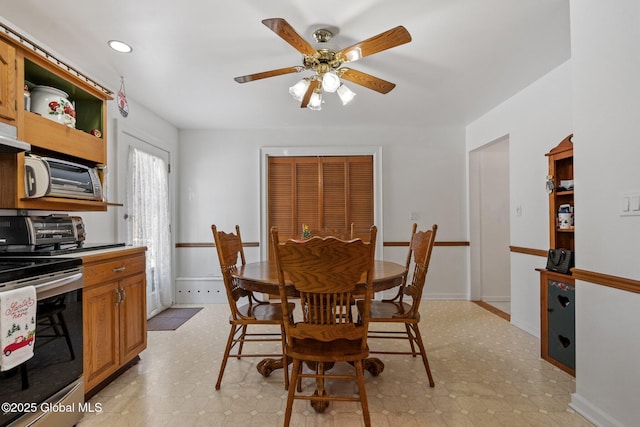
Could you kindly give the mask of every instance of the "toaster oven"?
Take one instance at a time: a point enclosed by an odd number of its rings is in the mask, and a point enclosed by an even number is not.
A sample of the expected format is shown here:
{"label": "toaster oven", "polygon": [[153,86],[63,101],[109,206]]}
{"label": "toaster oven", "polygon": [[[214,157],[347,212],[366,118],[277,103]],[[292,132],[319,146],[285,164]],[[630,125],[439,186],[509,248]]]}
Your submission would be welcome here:
{"label": "toaster oven", "polygon": [[91,168],[84,165],[64,160],[32,155],[26,155],[25,160],[25,198],[36,198],[48,196],[102,201],[103,197],[102,186],[96,168]]}

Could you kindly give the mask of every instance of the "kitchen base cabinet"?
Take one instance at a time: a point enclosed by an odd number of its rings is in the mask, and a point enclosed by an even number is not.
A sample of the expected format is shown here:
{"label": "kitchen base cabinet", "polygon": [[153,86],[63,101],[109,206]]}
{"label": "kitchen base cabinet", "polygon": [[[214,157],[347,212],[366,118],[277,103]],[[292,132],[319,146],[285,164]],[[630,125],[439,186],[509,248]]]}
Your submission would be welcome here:
{"label": "kitchen base cabinet", "polygon": [[83,295],[84,323],[84,364],[85,394],[90,395],[91,391],[113,377],[119,371],[137,358],[139,353],[147,347],[146,318],[146,296],[145,247],[103,252],[83,257],[85,284]]}

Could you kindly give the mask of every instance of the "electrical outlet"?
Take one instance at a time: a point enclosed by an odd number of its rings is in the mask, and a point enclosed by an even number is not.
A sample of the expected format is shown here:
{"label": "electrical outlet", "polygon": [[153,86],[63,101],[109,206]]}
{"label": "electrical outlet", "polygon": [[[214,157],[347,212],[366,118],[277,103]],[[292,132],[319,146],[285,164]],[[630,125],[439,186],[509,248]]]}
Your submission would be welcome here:
{"label": "electrical outlet", "polygon": [[420,213],[417,211],[410,211],[410,220],[412,221],[416,221],[420,219]]}

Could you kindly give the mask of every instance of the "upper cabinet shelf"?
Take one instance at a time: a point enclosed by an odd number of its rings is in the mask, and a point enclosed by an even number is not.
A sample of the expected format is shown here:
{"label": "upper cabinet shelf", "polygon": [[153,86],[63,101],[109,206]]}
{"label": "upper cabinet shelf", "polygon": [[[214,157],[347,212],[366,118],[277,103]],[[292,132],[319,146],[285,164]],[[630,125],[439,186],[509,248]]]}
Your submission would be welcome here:
{"label": "upper cabinet shelf", "polygon": [[[111,93],[87,77],[61,62],[51,60],[51,55],[38,48],[35,44],[25,45],[21,37],[13,37],[11,30],[0,34],[0,64],[9,61],[8,65],[0,68],[0,103],[7,106],[6,111],[0,110],[0,121],[16,126],[19,139],[29,143],[33,154],[68,160],[91,168],[105,166],[107,162],[107,141],[106,137],[107,109],[106,102],[111,99]],[[31,199],[25,197],[24,153],[0,154],[0,209],[23,209],[65,211],[105,211],[107,204],[101,201],[83,200],[60,197],[46,197]],[[23,95],[24,89],[32,90],[37,86],[48,86],[65,92],[75,109],[75,127],[71,127],[30,111]],[[104,176],[100,173],[100,179],[104,184]]]}

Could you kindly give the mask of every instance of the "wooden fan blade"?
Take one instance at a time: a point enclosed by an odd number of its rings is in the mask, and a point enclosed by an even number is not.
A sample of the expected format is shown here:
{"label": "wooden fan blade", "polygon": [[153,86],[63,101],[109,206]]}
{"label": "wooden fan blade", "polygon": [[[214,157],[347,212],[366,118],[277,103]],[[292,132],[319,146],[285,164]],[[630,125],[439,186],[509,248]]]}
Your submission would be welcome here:
{"label": "wooden fan blade", "polygon": [[317,88],[321,85],[321,81],[319,80],[312,80],[310,83],[308,88],[302,100],[301,104],[301,108],[306,108],[310,100],[312,95]]}
{"label": "wooden fan blade", "polygon": [[339,77],[380,93],[385,94],[391,91],[396,85],[392,83],[366,73],[348,68],[339,68],[338,73]]}
{"label": "wooden fan blade", "polygon": [[288,22],[282,18],[272,18],[268,19],[265,19],[261,22],[301,53],[305,55],[315,55],[317,51],[314,47],[298,34]]}
{"label": "wooden fan blade", "polygon": [[336,53],[336,57],[345,62],[351,62],[376,53],[404,44],[412,40],[411,36],[404,26],[399,26],[348,47],[341,50]]}
{"label": "wooden fan blade", "polygon": [[305,68],[301,66],[296,66],[292,67],[288,67],[269,71],[252,74],[243,76],[235,77],[234,80],[239,83],[244,83],[265,78],[277,76],[287,74],[299,72],[303,71]]}

